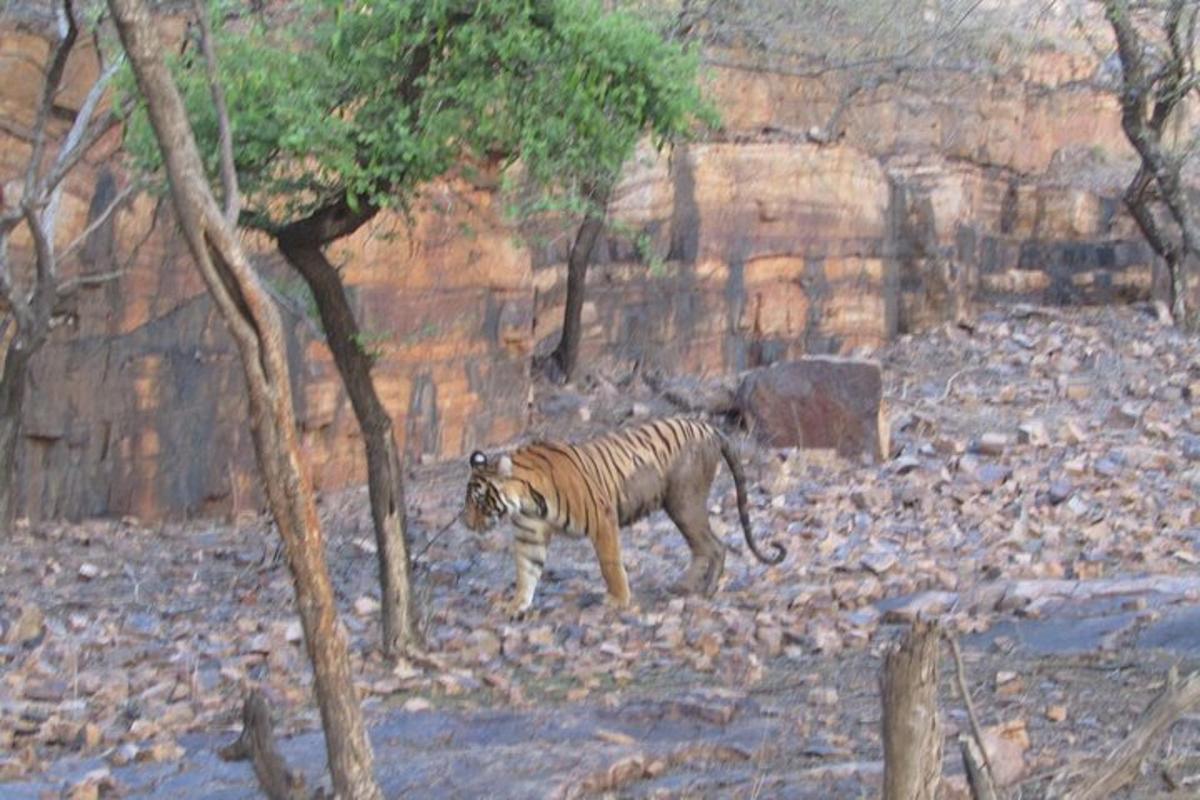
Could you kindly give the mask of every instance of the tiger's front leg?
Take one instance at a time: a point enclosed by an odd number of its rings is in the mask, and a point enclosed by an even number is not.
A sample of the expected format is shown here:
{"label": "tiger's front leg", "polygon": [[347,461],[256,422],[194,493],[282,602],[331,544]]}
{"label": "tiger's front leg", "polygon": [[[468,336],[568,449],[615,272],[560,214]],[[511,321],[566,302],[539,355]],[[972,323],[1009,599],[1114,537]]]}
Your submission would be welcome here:
{"label": "tiger's front leg", "polygon": [[521,618],[532,605],[534,595],[545,565],[548,547],[549,531],[544,524],[518,516],[513,518],[516,531],[514,543],[514,551],[516,566],[516,581],[515,594],[506,607],[506,614],[512,619]]}
{"label": "tiger's front leg", "polygon": [[600,519],[597,529],[592,534],[592,541],[607,590],[606,602],[611,606],[619,609],[628,607],[631,602],[631,594],[627,575],[622,562],[619,538],[619,527],[616,515],[610,513]]}

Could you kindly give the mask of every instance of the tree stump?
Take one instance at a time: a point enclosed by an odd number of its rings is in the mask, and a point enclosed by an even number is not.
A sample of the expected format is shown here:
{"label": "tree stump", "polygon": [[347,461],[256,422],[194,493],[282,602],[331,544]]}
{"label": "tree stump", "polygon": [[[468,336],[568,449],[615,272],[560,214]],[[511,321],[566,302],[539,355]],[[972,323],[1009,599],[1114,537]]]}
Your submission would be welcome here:
{"label": "tree stump", "polygon": [[940,782],[943,736],[937,710],[938,664],[940,632],[932,621],[917,620],[898,645],[886,654],[881,681],[883,706],[882,731],[884,750],[883,799],[888,800],[934,800]]}

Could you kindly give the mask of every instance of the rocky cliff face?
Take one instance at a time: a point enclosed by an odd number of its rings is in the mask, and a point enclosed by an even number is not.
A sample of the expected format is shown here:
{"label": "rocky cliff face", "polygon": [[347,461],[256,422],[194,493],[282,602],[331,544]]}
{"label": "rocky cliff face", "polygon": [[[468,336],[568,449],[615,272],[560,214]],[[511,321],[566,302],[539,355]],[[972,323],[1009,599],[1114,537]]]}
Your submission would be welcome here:
{"label": "rocky cliff face", "polygon": [[[1114,101],[1083,83],[1096,67],[1084,58],[1033,57],[1024,73],[995,78],[936,76],[920,84],[877,88],[848,110],[844,136],[834,145],[813,144],[804,133],[827,119],[840,90],[836,83],[730,68],[717,69],[711,79],[727,126],[721,139],[679,147],[668,157],[643,152],[629,168],[612,207],[613,233],[602,242],[589,281],[584,357],[604,356],[669,370],[711,374],[769,363],[802,353],[843,353],[961,313],[972,300],[1100,301],[1145,295],[1151,284],[1151,257],[1114,199],[1113,187],[1063,167],[1080,154],[1115,165],[1126,155]],[[169,208],[144,195],[93,234],[67,269],[98,273],[120,268],[121,277],[86,296],[76,325],[63,327],[38,359],[20,464],[22,502],[29,516],[133,515],[149,518],[250,510],[258,504],[239,363],[175,231]],[[333,251],[353,289],[355,306],[380,356],[375,374],[410,457],[448,458],[520,435],[526,423],[532,353],[553,346],[560,318],[569,233],[525,238],[503,218],[501,203],[489,189],[448,182],[430,188],[409,221],[388,214]],[[261,267],[287,311],[298,411],[317,487],[329,489],[363,481],[363,460],[354,420],[299,283],[259,241]],[[113,141],[69,185],[62,242],[73,240],[123,183]],[[0,114],[19,123],[33,112],[32,74],[0,84]],[[39,60],[46,45],[30,34],[0,31],[0,53]],[[0,133],[0,182],[21,176],[26,144]],[[77,104],[95,69],[85,52],[77,58],[63,108]],[[22,242],[10,254],[20,264]]]}

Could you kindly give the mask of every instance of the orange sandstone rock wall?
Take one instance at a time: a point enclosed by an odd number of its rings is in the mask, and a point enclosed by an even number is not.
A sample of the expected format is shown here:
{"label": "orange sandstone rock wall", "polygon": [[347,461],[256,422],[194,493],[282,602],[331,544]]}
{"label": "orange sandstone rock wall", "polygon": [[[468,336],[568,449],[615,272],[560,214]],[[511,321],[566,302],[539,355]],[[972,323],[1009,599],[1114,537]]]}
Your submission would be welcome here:
{"label": "orange sandstone rock wall", "polygon": [[[897,262],[890,257],[889,182],[879,162],[852,148],[782,142],[694,144],[677,148],[669,160],[644,157],[618,188],[612,210],[616,230],[642,230],[651,237],[654,254],[648,258],[631,244],[628,236],[613,235],[599,245],[589,279],[585,309],[585,357],[614,356],[656,368],[710,374],[741,369],[808,352],[841,352],[885,342],[896,330],[895,286]],[[559,237],[557,245],[536,254],[537,318],[534,337],[541,352],[556,344],[565,296],[565,259],[570,237]]]}
{"label": "orange sandstone rock wall", "polygon": [[[1087,59],[1034,56],[1025,72],[984,82],[955,75],[868,92],[847,111],[844,137],[824,147],[808,142],[807,129],[825,123],[842,88],[835,83],[736,69],[717,69],[712,80],[726,124],[721,136],[661,155],[643,151],[628,168],[611,207],[611,225],[589,276],[584,357],[710,375],[807,353],[844,353],[962,313],[973,300],[1102,301],[1147,293],[1153,261],[1114,199],[1127,153],[1112,99],[1082,84],[1094,67]],[[36,362],[20,464],[20,491],[26,514],[34,518],[129,514],[151,519],[252,510],[259,506],[238,358],[176,234],[170,210],[145,195],[93,233],[66,272],[121,272],[120,278],[84,296],[75,324],[61,328]],[[553,347],[560,323],[570,231],[556,227],[531,236],[507,223],[490,190],[448,181],[429,189],[409,221],[388,214],[335,249],[377,361],[377,382],[411,459],[447,458],[520,436],[526,425],[532,354]],[[330,490],[362,482],[364,468],[357,428],[302,286],[262,241],[251,240],[262,270],[285,309],[300,423],[316,486]],[[124,183],[113,141],[68,185],[60,242],[71,242]],[[0,113],[19,125],[33,116],[33,74],[0,83]],[[26,144],[0,133],[0,179],[9,198],[24,169]],[[0,50],[16,65],[43,58],[46,44],[32,35],[0,31]],[[73,62],[63,108],[76,107],[96,67],[84,52]],[[17,238],[10,254],[18,264],[28,244]]]}

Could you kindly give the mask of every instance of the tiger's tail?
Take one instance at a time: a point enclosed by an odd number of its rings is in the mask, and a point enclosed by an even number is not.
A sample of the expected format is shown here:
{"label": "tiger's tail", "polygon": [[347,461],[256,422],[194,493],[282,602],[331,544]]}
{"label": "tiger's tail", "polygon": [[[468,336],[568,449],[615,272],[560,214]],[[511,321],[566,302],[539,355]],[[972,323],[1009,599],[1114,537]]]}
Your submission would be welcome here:
{"label": "tiger's tail", "polygon": [[745,538],[750,550],[760,562],[773,565],[782,562],[788,551],[781,545],[777,543],[771,543],[771,548],[775,551],[775,555],[771,557],[766,556],[759,548],[752,534],[750,522],[744,472],[741,464],[729,440],[718,431],[716,435],[720,446],[721,452],[729,468],[735,483],[739,515]]}

